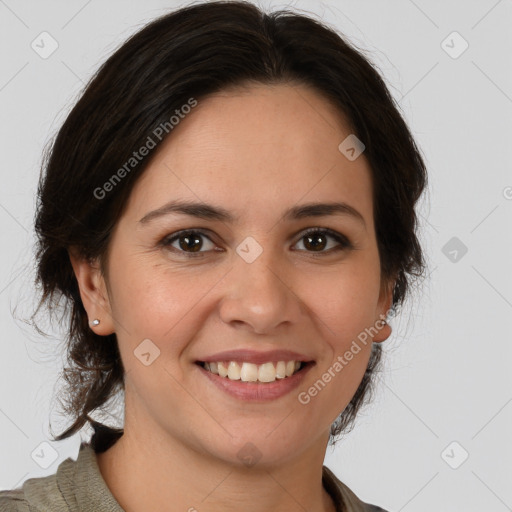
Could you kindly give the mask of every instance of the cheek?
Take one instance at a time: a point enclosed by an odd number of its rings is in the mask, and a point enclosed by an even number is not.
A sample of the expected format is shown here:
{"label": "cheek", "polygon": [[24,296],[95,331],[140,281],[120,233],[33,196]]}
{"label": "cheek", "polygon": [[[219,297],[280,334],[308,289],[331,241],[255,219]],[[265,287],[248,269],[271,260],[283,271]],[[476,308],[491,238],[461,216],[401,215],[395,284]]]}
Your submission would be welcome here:
{"label": "cheek", "polygon": [[143,341],[148,339],[156,346],[159,362],[181,374],[178,360],[190,341],[201,328],[201,324],[206,321],[207,308],[204,306],[209,302],[205,299],[223,274],[207,273],[194,276],[182,269],[171,272],[165,263],[156,263],[147,257],[132,257],[120,258],[111,274],[111,282],[114,296],[112,311],[119,328],[116,329],[121,354],[126,370],[138,367],[140,363],[133,355]]}
{"label": "cheek", "polygon": [[195,287],[190,287],[190,281],[178,271],[172,274],[157,253],[151,254],[141,254],[125,252],[118,252],[116,262],[111,271],[111,283],[114,295],[113,310],[118,317],[132,328],[128,330],[143,334],[147,334],[148,325],[157,329],[151,329],[152,334],[158,333],[158,328],[166,324],[169,328],[175,318],[186,306],[192,299]]}
{"label": "cheek", "polygon": [[347,406],[355,394],[363,378],[368,362],[371,350],[371,344],[361,344],[355,347],[349,342],[339,345],[336,353],[319,367],[314,379],[300,389],[297,398],[301,408],[307,412],[307,420],[314,424],[320,422],[328,426],[332,423]]}
{"label": "cheek", "polygon": [[326,332],[327,338],[332,340],[333,349],[338,353],[362,332],[374,324],[380,285],[380,277],[373,267],[353,266],[345,266],[335,273],[315,278],[315,286],[304,284],[304,290],[308,290],[306,302],[323,325],[322,329]]}

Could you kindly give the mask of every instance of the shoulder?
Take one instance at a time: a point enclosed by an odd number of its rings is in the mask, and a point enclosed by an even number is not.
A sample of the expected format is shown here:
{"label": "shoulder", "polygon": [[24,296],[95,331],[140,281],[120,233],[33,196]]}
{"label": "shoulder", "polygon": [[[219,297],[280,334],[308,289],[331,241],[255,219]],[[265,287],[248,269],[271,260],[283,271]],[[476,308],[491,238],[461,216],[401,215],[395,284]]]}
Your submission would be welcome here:
{"label": "shoulder", "polygon": [[6,491],[0,491],[0,512],[97,512],[102,509],[111,512],[124,512],[112,494],[104,481],[98,466],[94,447],[90,444],[82,442],[76,460],[70,457],[61,462],[54,474],[43,477],[27,479],[20,488]]}
{"label": "shoulder", "polygon": [[19,489],[15,490],[7,491],[0,491],[0,512],[29,512],[30,510],[26,501],[24,498],[23,491]]}
{"label": "shoulder", "polygon": [[44,477],[27,479],[20,488],[9,490],[0,491],[0,512],[41,512],[49,510],[48,506],[54,508],[59,502],[61,495],[57,486],[56,475],[55,474]]}
{"label": "shoulder", "polygon": [[68,458],[61,462],[54,474],[41,477],[29,478],[18,488],[10,490],[0,491],[0,512],[29,512],[68,511],[75,510],[74,505],[75,499],[71,492],[76,480],[76,474],[77,462],[71,458]]}
{"label": "shoulder", "polygon": [[364,502],[346,485],[338,479],[334,473],[327,467],[323,465],[323,482],[325,487],[333,499],[337,507],[341,510],[345,510],[348,512],[388,512],[388,511],[378,506]]}

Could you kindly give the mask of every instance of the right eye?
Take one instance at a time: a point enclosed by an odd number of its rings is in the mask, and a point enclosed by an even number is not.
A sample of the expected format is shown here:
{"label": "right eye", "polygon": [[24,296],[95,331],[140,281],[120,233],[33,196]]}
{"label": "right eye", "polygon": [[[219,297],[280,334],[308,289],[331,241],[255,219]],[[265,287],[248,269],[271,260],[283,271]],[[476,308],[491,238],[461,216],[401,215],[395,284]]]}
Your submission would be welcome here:
{"label": "right eye", "polygon": [[[212,243],[210,238],[203,232],[198,230],[183,230],[163,238],[161,244],[165,247],[170,248],[173,252],[185,254],[189,257],[197,257],[202,256],[202,253],[209,251],[202,251],[200,250],[203,246],[202,238],[204,237]],[[179,247],[173,246],[174,242],[178,242]]]}

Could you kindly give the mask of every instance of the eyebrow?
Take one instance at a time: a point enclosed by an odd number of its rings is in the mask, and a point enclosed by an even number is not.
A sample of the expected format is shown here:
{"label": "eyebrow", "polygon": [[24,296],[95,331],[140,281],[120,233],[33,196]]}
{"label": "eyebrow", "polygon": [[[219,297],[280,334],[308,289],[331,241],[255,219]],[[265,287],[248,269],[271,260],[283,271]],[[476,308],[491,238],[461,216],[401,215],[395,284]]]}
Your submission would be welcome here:
{"label": "eyebrow", "polygon": [[[239,216],[236,216],[224,208],[203,203],[177,200],[171,201],[161,207],[146,214],[138,222],[142,224],[146,224],[159,217],[170,214],[178,214],[190,216],[206,220],[221,221],[227,223],[239,222]],[[331,202],[329,203],[311,203],[295,206],[286,211],[283,217],[285,221],[299,220],[305,218],[338,215],[349,216],[357,220],[363,224],[366,230],[366,223],[362,214],[353,207],[344,202]]]}

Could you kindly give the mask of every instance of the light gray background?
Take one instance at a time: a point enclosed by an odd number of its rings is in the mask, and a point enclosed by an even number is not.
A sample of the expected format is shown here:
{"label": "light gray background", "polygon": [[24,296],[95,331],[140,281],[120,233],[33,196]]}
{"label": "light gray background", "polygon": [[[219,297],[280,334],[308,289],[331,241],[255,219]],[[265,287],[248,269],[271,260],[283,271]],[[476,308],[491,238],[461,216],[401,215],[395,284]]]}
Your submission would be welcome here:
{"label": "light gray background", "polygon": [[[394,511],[417,512],[474,511],[499,512],[512,509],[512,448],[509,435],[512,422],[511,339],[508,323],[512,316],[511,238],[512,196],[511,148],[512,122],[512,4],[510,0],[458,1],[395,0],[391,1],[333,1],[259,2],[262,6],[283,7],[290,5],[317,15],[341,31],[370,57],[380,70],[401,107],[428,164],[430,187],[421,208],[421,237],[428,255],[429,277],[400,316],[391,323],[395,331],[385,344],[385,370],[375,401],[360,416],[354,432],[328,450],[325,463],[363,499]],[[0,321],[2,327],[0,369],[0,489],[12,489],[27,479],[54,473],[60,461],[77,455],[80,436],[56,444],[49,440],[49,416],[56,434],[66,425],[52,399],[62,364],[59,332],[48,341],[24,323],[35,303],[30,264],[34,240],[32,229],[36,187],[43,147],[56,132],[92,73],[130,35],[157,16],[186,3],[167,1],[30,1],[0,0],[0,109],[1,150],[0,225],[3,245],[0,254]],[[42,59],[30,46],[42,31],[48,31],[60,46],[48,59]],[[455,30],[470,46],[457,58],[450,57],[441,44]],[[445,255],[442,248],[454,236],[469,249],[454,262]],[[35,462],[34,449],[52,453],[45,442],[55,449],[56,460],[45,469]],[[444,44],[452,54],[462,48],[460,39],[452,36]],[[449,466],[460,464],[466,451],[470,456],[456,470]]]}

